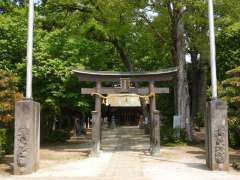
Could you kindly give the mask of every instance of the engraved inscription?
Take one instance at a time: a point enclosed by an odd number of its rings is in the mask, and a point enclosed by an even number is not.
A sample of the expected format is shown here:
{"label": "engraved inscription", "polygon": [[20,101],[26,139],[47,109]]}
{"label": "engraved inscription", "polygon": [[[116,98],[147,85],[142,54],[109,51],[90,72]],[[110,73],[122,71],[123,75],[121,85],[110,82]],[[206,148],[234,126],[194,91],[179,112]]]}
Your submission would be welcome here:
{"label": "engraved inscription", "polygon": [[225,143],[226,130],[225,126],[219,126],[215,131],[216,142],[215,153],[215,159],[218,164],[223,164],[225,161],[225,151],[226,141]]}
{"label": "engraved inscription", "polygon": [[30,134],[29,129],[25,128],[21,128],[17,130],[16,142],[17,148],[17,165],[22,168],[26,167],[27,163],[27,158],[29,157],[27,157],[29,153],[28,154],[29,150],[29,136]]}

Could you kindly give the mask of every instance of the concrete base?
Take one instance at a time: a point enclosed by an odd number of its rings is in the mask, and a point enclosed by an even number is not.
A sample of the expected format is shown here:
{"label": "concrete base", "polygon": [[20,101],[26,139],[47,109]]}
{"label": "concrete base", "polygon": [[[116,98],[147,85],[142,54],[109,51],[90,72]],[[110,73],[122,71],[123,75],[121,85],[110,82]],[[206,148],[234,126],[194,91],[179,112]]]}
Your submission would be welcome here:
{"label": "concrete base", "polygon": [[209,102],[207,106],[206,128],[206,149],[207,157],[206,161],[208,168],[212,170],[216,170],[227,171],[229,168],[229,164],[228,143],[228,131],[227,110],[227,103],[223,101],[218,100],[214,100],[214,101]]}
{"label": "concrete base", "polygon": [[15,114],[15,132],[14,155],[14,174],[16,175],[20,175],[29,174],[34,172],[38,169],[39,165],[39,160],[40,138],[40,104],[36,102],[29,100],[24,100],[26,101],[21,101],[16,103]]}

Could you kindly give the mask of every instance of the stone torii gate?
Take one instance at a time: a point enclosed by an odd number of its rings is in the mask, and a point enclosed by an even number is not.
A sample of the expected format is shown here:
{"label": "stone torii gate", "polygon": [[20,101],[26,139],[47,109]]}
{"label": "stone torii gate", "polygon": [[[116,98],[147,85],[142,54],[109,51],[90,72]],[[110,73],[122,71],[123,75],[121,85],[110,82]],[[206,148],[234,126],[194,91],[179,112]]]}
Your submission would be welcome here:
{"label": "stone torii gate", "polygon": [[[155,94],[169,93],[169,88],[155,88],[155,82],[164,81],[170,81],[174,79],[176,75],[177,68],[168,68],[170,69],[161,70],[154,72],[147,72],[143,73],[133,72],[124,72],[126,73],[100,71],[96,72],[92,71],[78,70],[73,71],[80,81],[90,81],[96,83],[96,88],[83,88],[81,91],[82,94],[88,94],[95,95],[95,111],[92,111],[93,127],[92,138],[93,144],[91,154],[93,156],[99,156],[100,152],[101,140],[101,104],[105,94],[112,94],[131,93],[138,94],[140,98],[148,96],[150,101],[150,151],[152,155],[158,155],[160,151],[160,114],[156,107],[156,101]],[[102,83],[107,81],[120,81],[120,87],[116,88],[102,87]],[[147,87],[137,88],[131,87],[131,82],[148,82],[149,86]]]}

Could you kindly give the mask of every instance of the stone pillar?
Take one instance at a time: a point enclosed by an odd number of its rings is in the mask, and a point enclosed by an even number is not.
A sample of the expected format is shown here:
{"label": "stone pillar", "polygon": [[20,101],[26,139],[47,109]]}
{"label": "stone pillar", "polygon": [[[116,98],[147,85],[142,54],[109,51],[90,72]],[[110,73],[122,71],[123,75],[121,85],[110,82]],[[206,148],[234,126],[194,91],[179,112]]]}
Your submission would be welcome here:
{"label": "stone pillar", "polygon": [[153,124],[152,122],[153,130],[152,145],[152,149],[151,154],[155,156],[160,154],[160,112],[157,110],[156,109],[153,113]]}
{"label": "stone pillar", "polygon": [[[92,131],[92,135],[93,145],[91,155],[93,157],[98,157],[100,155],[101,137],[101,103],[102,105],[101,99],[102,98],[97,95],[95,97],[95,111],[92,112],[92,120],[93,124]],[[101,87],[101,83],[99,80],[96,84],[96,92],[99,93],[100,93]]]}
{"label": "stone pillar", "polygon": [[38,169],[39,165],[39,160],[40,138],[40,104],[36,102],[29,100],[24,100],[26,101],[21,101],[16,103],[15,112],[15,131],[14,154],[14,174],[17,175],[29,174],[34,172]]}
{"label": "stone pillar", "polygon": [[[153,136],[154,128],[153,124],[154,118],[153,120],[154,114],[155,109],[156,111],[156,98],[157,97],[153,96],[151,97],[150,98],[150,152],[152,152],[153,146]],[[151,94],[155,93],[155,86],[153,81],[152,81],[150,82],[149,83],[149,93]]]}
{"label": "stone pillar", "polygon": [[93,145],[92,146],[91,157],[98,157],[100,154],[100,129],[101,123],[98,118],[99,112],[95,111],[92,111],[92,141]]}
{"label": "stone pillar", "polygon": [[214,170],[220,170],[224,171],[228,170],[229,166],[228,142],[228,131],[227,110],[227,103],[223,101],[218,100],[214,100],[210,102],[209,102],[207,106],[206,128],[206,156],[207,154],[206,162],[209,169]]}

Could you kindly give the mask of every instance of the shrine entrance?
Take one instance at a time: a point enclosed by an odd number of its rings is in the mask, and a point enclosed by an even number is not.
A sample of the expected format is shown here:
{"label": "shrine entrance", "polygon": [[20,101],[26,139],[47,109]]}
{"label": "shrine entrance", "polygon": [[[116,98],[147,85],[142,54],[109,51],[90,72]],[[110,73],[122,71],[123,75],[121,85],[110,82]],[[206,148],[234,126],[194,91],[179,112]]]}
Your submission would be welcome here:
{"label": "shrine entrance", "polygon": [[[177,72],[177,68],[171,68],[162,70],[154,72],[147,72],[143,73],[133,72],[114,72],[75,70],[73,71],[80,81],[96,82],[96,88],[82,88],[80,93],[95,96],[95,109],[92,113],[92,141],[93,143],[91,152],[91,156],[96,157],[100,154],[101,141],[102,113],[102,105],[103,103],[110,106],[111,118],[111,123],[115,123],[115,125],[134,125],[139,124],[139,122],[142,117],[142,110],[143,104],[148,104],[148,116],[143,118],[144,123],[150,128],[150,146],[149,150],[152,155],[158,155],[160,152],[160,112],[156,108],[156,94],[170,93],[169,88],[155,87],[155,82],[164,82],[173,80],[175,77]],[[101,87],[104,82],[112,82],[113,87]],[[148,83],[148,87],[139,87],[140,82]]]}
{"label": "shrine entrance", "polygon": [[[141,99],[139,95],[135,94],[128,94],[124,93],[122,94],[111,94],[107,95],[106,100],[104,103],[107,107],[107,118],[109,123],[109,127],[120,126],[137,126],[141,123],[142,125],[144,120],[143,115],[143,109],[141,105],[141,100],[144,100],[144,104],[149,104],[149,98]],[[145,106],[145,107],[147,111],[149,106]]]}
{"label": "shrine entrance", "polygon": [[111,116],[114,116],[116,118],[117,122],[116,121],[117,126],[138,126],[140,121],[141,117],[143,117],[142,109],[138,107],[119,107],[115,108],[111,108]]}

